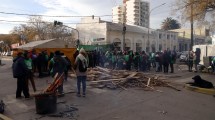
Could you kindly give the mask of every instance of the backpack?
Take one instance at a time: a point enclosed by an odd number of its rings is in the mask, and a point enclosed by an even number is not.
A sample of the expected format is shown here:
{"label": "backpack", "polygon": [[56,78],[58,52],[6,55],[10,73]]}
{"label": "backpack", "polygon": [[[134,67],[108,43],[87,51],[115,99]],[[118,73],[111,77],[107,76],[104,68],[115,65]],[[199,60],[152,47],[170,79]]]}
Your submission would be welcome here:
{"label": "backpack", "polygon": [[5,105],[1,99],[0,106],[0,113],[4,113],[4,107]]}
{"label": "backpack", "polygon": [[86,72],[87,70],[86,61],[84,60],[85,61],[78,60],[79,71],[82,72]]}

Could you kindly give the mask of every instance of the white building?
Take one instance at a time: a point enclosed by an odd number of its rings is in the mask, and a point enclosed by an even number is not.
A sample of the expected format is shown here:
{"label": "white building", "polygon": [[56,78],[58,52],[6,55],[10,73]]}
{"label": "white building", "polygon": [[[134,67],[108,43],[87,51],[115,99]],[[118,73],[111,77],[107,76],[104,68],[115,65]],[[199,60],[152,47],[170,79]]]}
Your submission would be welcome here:
{"label": "white building", "polygon": [[[148,29],[144,27],[138,26],[126,25],[125,44],[125,49],[128,50],[139,51],[146,50],[147,45],[148,46],[150,47],[150,51],[155,51],[153,52],[160,50],[171,49],[169,50],[177,49],[177,33],[168,31],[154,30],[150,29],[149,33],[149,45],[148,42]],[[89,44],[87,45],[96,44],[100,44],[98,45],[105,44],[114,44],[116,49],[121,50],[122,46],[121,44],[123,40],[123,36],[122,33],[123,29],[123,25],[121,24],[113,23],[100,20],[100,18],[96,17],[95,18],[87,17],[88,18],[83,18],[81,19],[81,23],[76,25],[77,26],[76,28],[79,32],[80,40],[82,44]]]}
{"label": "white building", "polygon": [[112,16],[113,14],[112,18],[112,22],[117,23],[123,23],[123,12],[125,8],[126,7],[124,7],[121,5],[117,6],[116,6],[112,8]]}
{"label": "white building", "polygon": [[[123,23],[123,18],[124,19],[125,19],[124,22],[126,22],[126,24],[142,26],[143,27],[149,27],[149,2],[148,2],[141,0],[124,0],[124,4],[120,6],[115,6],[117,7],[112,8],[113,22],[118,23]],[[125,18],[122,17],[125,12]]]}
{"label": "white building", "polygon": [[[176,32],[178,33],[178,50],[181,51],[187,51],[192,49],[191,46],[191,30],[186,28],[181,28],[183,29],[177,29],[171,30],[169,31]],[[207,43],[206,40],[206,39],[209,35],[209,30],[204,28],[195,28],[193,31],[194,35],[193,36],[193,45],[203,45]]]}
{"label": "white building", "polygon": [[211,36],[212,40],[212,45],[215,45],[215,35],[213,35]]}

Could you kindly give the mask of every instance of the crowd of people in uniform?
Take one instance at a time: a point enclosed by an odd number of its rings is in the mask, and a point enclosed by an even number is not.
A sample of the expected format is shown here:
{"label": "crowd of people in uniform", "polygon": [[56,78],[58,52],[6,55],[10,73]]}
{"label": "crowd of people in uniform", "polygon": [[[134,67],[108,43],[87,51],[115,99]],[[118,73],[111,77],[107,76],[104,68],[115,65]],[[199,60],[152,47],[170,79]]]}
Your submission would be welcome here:
{"label": "crowd of people in uniform", "polygon": [[174,51],[166,50],[163,52],[154,52],[146,53],[145,51],[139,52],[127,51],[123,52],[119,51],[107,51],[106,53],[102,52],[93,51],[89,53],[88,52],[89,62],[89,67],[93,67],[97,66],[106,67],[110,69],[127,70],[133,70],[146,72],[151,70],[151,68],[155,68],[156,73],[157,72],[159,72],[163,71],[164,73],[168,73],[169,71],[169,66],[170,68],[170,73],[173,73],[174,71],[174,67],[173,65],[176,61],[177,53]]}
{"label": "crowd of people in uniform", "polygon": [[[125,52],[119,51],[108,51],[104,52],[100,51],[90,51],[86,52],[82,47],[78,52],[78,50],[72,55],[75,61],[73,65],[68,57],[64,55],[61,51],[57,51],[49,53],[45,50],[37,54],[35,50],[29,51],[19,52],[16,57],[13,61],[13,74],[14,78],[17,78],[17,85],[16,98],[21,98],[22,91],[26,99],[30,97],[28,86],[28,81],[30,81],[35,92],[37,90],[34,82],[34,78],[35,74],[34,73],[38,72],[38,77],[43,77],[51,75],[53,78],[56,73],[64,74],[64,81],[67,81],[68,73],[69,70],[73,70],[77,76],[77,96],[85,96],[86,94],[86,82],[87,72],[86,68],[92,68],[97,66],[104,67],[111,69],[120,70],[132,70],[145,72],[154,70],[157,72],[174,73],[174,65],[176,61],[177,57],[176,51],[166,50],[158,52],[153,52],[147,53],[144,51],[140,52],[126,51]],[[200,53],[196,52],[190,51],[187,62],[188,64],[189,71],[191,71],[194,63],[195,69],[200,60],[198,60]],[[60,95],[64,95],[63,86],[63,82],[62,85],[58,88],[58,92]],[[81,84],[82,86],[82,93],[81,90]]]}

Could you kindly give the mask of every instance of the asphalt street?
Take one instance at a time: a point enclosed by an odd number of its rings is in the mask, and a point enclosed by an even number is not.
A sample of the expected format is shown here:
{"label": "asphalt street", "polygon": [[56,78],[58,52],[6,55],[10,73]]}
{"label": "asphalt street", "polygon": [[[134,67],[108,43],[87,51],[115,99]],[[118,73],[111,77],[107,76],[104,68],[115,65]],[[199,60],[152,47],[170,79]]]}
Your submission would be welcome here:
{"label": "asphalt street", "polygon": [[[57,110],[56,114],[62,111],[68,106],[72,106],[79,109],[73,115],[73,117],[69,116],[60,117],[36,114],[35,101],[34,99],[27,100],[23,99],[15,99],[16,84],[17,80],[13,78],[11,69],[12,61],[10,57],[2,58],[3,65],[0,68],[0,98],[6,103],[5,115],[15,120],[68,120],[74,119],[83,120],[215,120],[215,97],[208,95],[195,92],[187,90],[183,87],[186,82],[192,81],[192,77],[198,74],[203,78],[215,84],[215,80],[214,75],[203,73],[198,73],[188,72],[186,65],[177,66],[175,73],[171,74],[165,74],[169,81],[173,82],[181,91],[177,91],[173,89],[164,87],[158,87],[156,88],[164,92],[146,91],[139,89],[134,88],[130,88],[127,90],[116,89],[118,90],[100,89],[91,87],[88,82],[87,90],[87,94],[86,98],[80,97],[76,97],[75,93],[76,87],[76,80],[69,78],[67,82],[64,83],[64,89],[66,93],[70,92],[63,97],[58,98]],[[35,82],[38,90],[37,92],[44,90],[47,86],[49,81],[53,80],[51,77],[39,78],[35,77]],[[32,95],[34,92],[30,84],[29,88]],[[160,75],[164,75],[163,73],[159,73]]]}

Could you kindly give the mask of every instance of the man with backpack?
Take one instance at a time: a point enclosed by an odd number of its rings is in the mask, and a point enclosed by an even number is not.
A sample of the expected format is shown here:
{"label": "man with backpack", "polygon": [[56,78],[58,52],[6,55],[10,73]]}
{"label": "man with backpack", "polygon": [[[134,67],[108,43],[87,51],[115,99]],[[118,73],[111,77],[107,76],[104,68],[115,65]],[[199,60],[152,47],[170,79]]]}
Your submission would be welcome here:
{"label": "man with backpack", "polygon": [[86,81],[87,75],[88,59],[87,54],[83,48],[81,48],[79,54],[76,58],[75,63],[75,67],[77,79],[77,96],[80,97],[81,95],[81,83],[82,85],[82,89],[83,91],[82,96],[85,97],[86,95]]}

